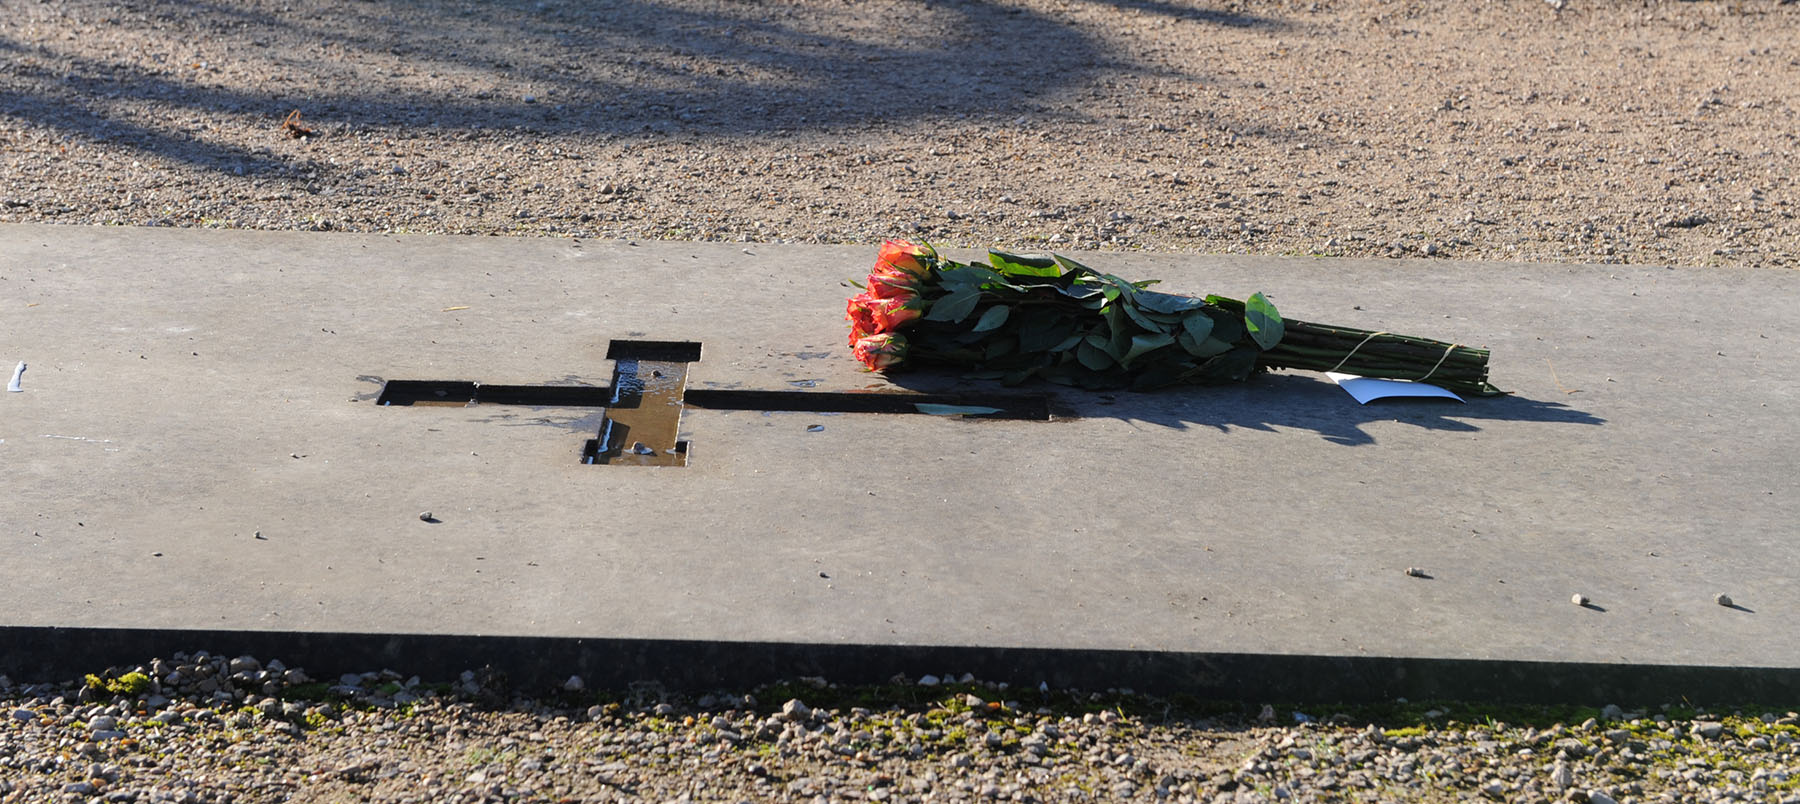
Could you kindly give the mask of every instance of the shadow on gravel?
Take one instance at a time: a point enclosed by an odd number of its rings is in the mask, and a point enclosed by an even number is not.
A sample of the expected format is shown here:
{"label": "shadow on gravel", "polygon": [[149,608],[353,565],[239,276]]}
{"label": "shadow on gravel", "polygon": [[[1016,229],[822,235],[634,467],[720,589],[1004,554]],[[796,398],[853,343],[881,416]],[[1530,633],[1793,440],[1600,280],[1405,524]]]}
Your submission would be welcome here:
{"label": "shadow on gravel", "polygon": [[[0,82],[0,114],[28,119],[35,124],[81,135],[95,142],[124,144],[150,151],[167,158],[205,168],[273,175],[295,172],[293,165],[269,152],[260,153],[232,144],[206,141],[185,130],[149,126],[108,113],[103,96],[118,84],[129,84],[132,94],[141,99],[171,100],[189,107],[238,112],[258,111],[268,105],[267,98],[216,88],[198,88],[145,73],[132,67],[74,59],[69,72],[57,77],[41,67],[27,64],[16,65],[11,72],[39,85],[61,84],[66,90],[59,99],[52,93],[13,89]],[[0,36],[0,51],[20,52],[24,49]]]}
{"label": "shadow on gravel", "polygon": [[[241,112],[267,120],[273,138],[283,115],[295,108],[328,135],[368,127],[426,127],[464,131],[503,129],[552,134],[742,133],[975,116],[1057,113],[1039,102],[1103,69],[1136,70],[1069,22],[994,1],[811,6],[730,2],[657,3],[644,0],[485,2],[374,0],[341,4],[324,14],[257,4],[186,2],[129,7],[77,1],[62,7],[67,18],[111,27],[106,36],[139,41],[115,62],[70,55],[57,35],[36,43],[0,39],[12,67],[0,72],[0,113],[97,140],[123,143],[195,165],[274,171],[281,158],[217,143],[201,127],[176,121],[189,112]],[[1098,4],[1232,27],[1277,26],[1276,20],[1153,0],[1094,0]]]}
{"label": "shadow on gravel", "polygon": [[1090,0],[1095,3],[1121,9],[1135,10],[1180,19],[1236,28],[1286,28],[1286,24],[1277,19],[1232,11],[1223,11],[1176,2],[1165,2],[1161,0]]}

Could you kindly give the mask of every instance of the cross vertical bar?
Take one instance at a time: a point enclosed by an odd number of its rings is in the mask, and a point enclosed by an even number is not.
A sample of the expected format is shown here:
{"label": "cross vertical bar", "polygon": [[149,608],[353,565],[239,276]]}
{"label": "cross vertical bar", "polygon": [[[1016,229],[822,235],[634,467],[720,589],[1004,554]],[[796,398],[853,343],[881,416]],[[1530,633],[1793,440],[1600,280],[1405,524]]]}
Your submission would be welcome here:
{"label": "cross vertical bar", "polygon": [[688,457],[688,444],[678,438],[684,405],[687,364],[699,359],[698,343],[627,341],[612,341],[607,356],[616,362],[612,392],[598,435],[583,452],[587,463],[650,466],[686,466]]}

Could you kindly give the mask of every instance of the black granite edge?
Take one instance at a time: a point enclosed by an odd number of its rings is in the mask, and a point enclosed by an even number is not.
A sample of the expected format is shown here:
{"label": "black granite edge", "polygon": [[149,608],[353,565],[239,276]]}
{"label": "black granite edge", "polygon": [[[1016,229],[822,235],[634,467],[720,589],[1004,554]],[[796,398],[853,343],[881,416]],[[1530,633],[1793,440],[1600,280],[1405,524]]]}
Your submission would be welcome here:
{"label": "black granite edge", "polygon": [[1128,687],[1138,692],[1219,700],[1364,703],[1409,699],[1600,705],[1718,704],[1800,701],[1800,668],[1625,664],[1424,658],[916,645],[825,644],[605,638],[0,626],[0,669],[17,683],[62,682],[110,667],[130,667],[181,651],[276,659],[320,678],[384,669],[449,681],[465,670],[492,666],[519,692],[536,693],[556,689],[570,675],[581,675],[590,689],[623,689],[635,682],[653,681],[672,691],[744,690],[772,682],[813,675],[848,684],[881,684],[897,674],[973,673],[977,678],[1031,688],[1099,690]]}

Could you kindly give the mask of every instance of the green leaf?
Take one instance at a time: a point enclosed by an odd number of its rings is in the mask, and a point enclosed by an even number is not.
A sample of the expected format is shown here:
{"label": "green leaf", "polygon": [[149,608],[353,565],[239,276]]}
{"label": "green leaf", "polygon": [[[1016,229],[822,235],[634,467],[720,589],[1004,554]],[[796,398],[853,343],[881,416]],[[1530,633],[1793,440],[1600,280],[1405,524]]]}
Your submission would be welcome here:
{"label": "green leaf", "polygon": [[1182,317],[1183,331],[1197,343],[1205,340],[1211,333],[1214,327],[1213,319],[1203,311],[1195,310]]}
{"label": "green leaf", "polygon": [[1232,344],[1213,337],[1209,337],[1202,339],[1194,339],[1184,331],[1177,338],[1178,344],[1192,356],[1200,358],[1209,358],[1233,349]]}
{"label": "green leaf", "polygon": [[1225,312],[1220,312],[1216,315],[1212,316],[1214,325],[1209,337],[1230,344],[1236,344],[1244,338],[1246,334],[1243,317]]}
{"label": "green leaf", "polygon": [[1096,274],[1093,270],[1070,258],[1060,255],[1052,255],[1055,262],[1068,272],[1088,274]]}
{"label": "green leaf", "polygon": [[1139,357],[1144,354],[1169,345],[1175,342],[1175,337],[1162,333],[1135,335],[1131,340],[1130,349],[1121,361],[1121,365],[1128,367]]}
{"label": "green leaf", "polygon": [[1084,367],[1096,371],[1103,371],[1113,366],[1115,362],[1105,349],[1095,344],[1096,336],[1090,336],[1079,343],[1076,350],[1076,357]]}
{"label": "green leaf", "polygon": [[1074,348],[1083,340],[1083,336],[1078,332],[1070,335],[1046,351],[1054,353],[1062,353]]}
{"label": "green leaf", "polygon": [[1285,333],[1285,326],[1282,318],[1274,306],[1261,292],[1252,295],[1245,303],[1245,323],[1251,337],[1262,350],[1272,349],[1279,343]]}
{"label": "green leaf", "polygon": [[1062,272],[1052,257],[1038,255],[1021,255],[989,250],[989,261],[993,268],[1005,275],[1039,277],[1059,277]]}
{"label": "green leaf", "polygon": [[1244,307],[1244,302],[1215,294],[1206,296],[1203,300],[1208,304],[1236,313],[1242,311]]}
{"label": "green leaf", "polygon": [[1132,334],[1128,316],[1121,311],[1118,305],[1111,305],[1104,314],[1108,327],[1109,334],[1106,351],[1116,359],[1122,359],[1129,347],[1129,341]]}
{"label": "green leaf", "polygon": [[981,291],[975,287],[962,287],[936,300],[923,318],[932,321],[960,322],[974,310],[981,297]]}
{"label": "green leaf", "polygon": [[1106,274],[1097,274],[1098,278],[1109,286],[1118,289],[1120,295],[1126,298],[1133,298],[1139,291],[1137,285],[1114,275]]}
{"label": "green leaf", "polygon": [[1001,408],[978,406],[956,405],[929,403],[915,403],[914,407],[921,413],[932,415],[948,416],[969,415],[979,416],[1003,412]]}
{"label": "green leaf", "polygon": [[1145,330],[1152,332],[1161,332],[1164,328],[1163,324],[1149,317],[1139,309],[1134,299],[1119,302],[1115,305],[1121,307],[1129,318]]}
{"label": "green leaf", "polygon": [[1130,327],[1127,315],[1121,310],[1119,305],[1114,304],[1105,309],[1102,314],[1107,324],[1112,338],[1122,343],[1129,334]]}
{"label": "green leaf", "polygon": [[1141,307],[1152,312],[1168,314],[1180,314],[1203,307],[1206,303],[1203,299],[1187,296],[1150,291],[1138,291],[1136,298]]}
{"label": "green leaf", "polygon": [[1007,282],[1003,276],[987,267],[975,265],[960,265],[955,268],[939,272],[941,284],[952,291],[968,288],[981,288],[991,286],[1002,286],[1017,289],[1021,289]]}
{"label": "green leaf", "polygon": [[1103,292],[1100,288],[1087,284],[1076,284],[1066,287],[1057,287],[1058,292],[1072,299],[1080,301],[1086,301],[1105,298]]}
{"label": "green leaf", "polygon": [[997,304],[987,309],[979,318],[973,328],[973,332],[983,332],[996,329],[1003,325],[1008,319],[1011,308],[1004,304]]}

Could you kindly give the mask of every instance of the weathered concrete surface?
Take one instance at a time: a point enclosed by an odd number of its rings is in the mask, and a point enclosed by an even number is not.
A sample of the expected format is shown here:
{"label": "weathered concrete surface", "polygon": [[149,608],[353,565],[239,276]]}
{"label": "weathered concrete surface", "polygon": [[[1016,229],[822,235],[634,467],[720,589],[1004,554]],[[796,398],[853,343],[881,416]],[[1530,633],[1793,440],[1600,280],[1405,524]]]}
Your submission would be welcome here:
{"label": "weathered concrete surface", "polygon": [[0,393],[0,625],[951,646],[1800,668],[1800,581],[1800,429],[1793,424],[1800,370],[1800,274],[1769,271],[1312,260],[1179,255],[1093,255],[1091,263],[1180,292],[1268,293],[1289,316],[1485,345],[1507,399],[1357,404],[1314,374],[1274,374],[1234,388],[1101,396],[1036,385],[1079,420],[1011,423],[906,416],[690,411],[693,465],[678,469],[583,466],[576,460],[598,411],[487,406],[379,408],[371,402],[383,378],[607,384],[609,338],[701,341],[689,387],[856,389],[884,384],[859,370],[843,346],[843,280],[867,269],[869,248],[0,226],[0,363],[28,362],[21,393]]}

